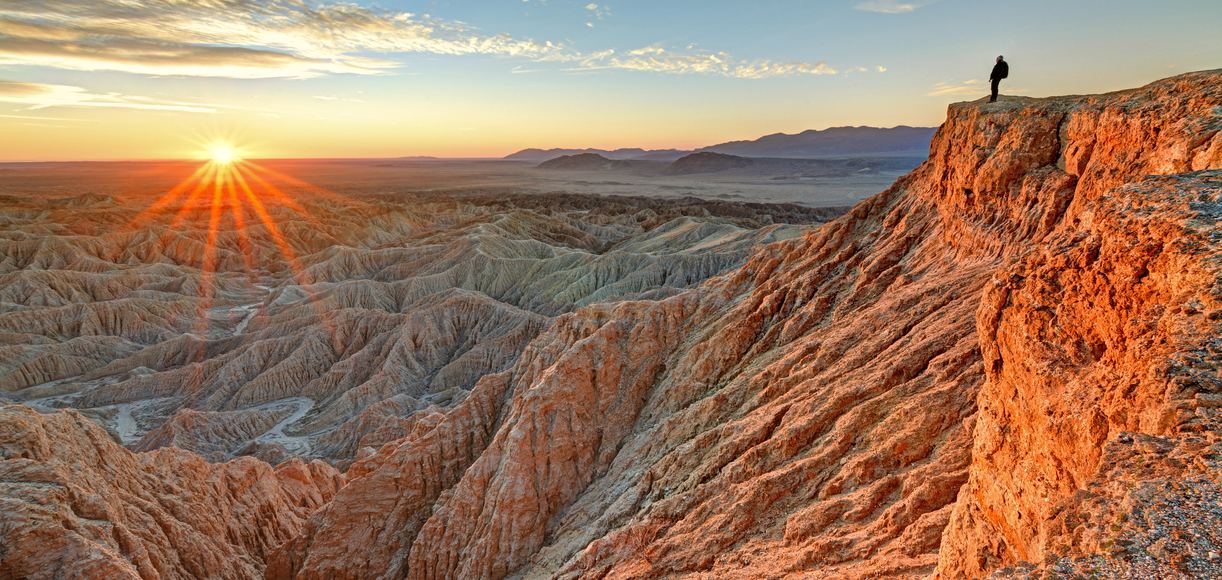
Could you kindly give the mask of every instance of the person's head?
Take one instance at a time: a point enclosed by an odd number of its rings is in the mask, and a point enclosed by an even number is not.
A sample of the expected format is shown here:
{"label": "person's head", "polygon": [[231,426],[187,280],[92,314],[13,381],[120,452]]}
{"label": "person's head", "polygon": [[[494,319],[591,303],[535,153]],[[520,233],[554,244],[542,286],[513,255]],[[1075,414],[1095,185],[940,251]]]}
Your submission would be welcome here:
{"label": "person's head", "polygon": [[998,63],[1003,62],[1004,58],[1002,55],[998,55],[1000,56],[997,56],[996,61]]}

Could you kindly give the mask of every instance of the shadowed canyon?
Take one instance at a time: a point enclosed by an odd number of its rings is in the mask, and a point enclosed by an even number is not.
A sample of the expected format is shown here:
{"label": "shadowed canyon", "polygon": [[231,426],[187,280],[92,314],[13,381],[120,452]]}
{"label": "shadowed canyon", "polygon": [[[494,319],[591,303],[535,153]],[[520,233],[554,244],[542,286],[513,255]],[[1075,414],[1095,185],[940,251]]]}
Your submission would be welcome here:
{"label": "shadowed canyon", "polygon": [[371,181],[338,193],[277,165],[211,186],[180,180],[185,168],[138,167],[148,191],[64,190],[24,169],[0,172],[0,372],[0,576],[28,578],[745,578],[1216,577],[1222,573],[1222,251],[1222,72],[1208,70],[1110,94],[954,103],[921,165],[852,208],[733,197],[597,195],[535,191],[483,181],[418,183],[419,192],[394,193]]}

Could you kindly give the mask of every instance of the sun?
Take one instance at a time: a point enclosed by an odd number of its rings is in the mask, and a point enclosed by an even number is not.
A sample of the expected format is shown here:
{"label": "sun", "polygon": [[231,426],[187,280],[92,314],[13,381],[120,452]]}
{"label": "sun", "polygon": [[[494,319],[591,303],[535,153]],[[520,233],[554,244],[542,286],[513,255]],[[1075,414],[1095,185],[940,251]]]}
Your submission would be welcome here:
{"label": "sun", "polygon": [[233,146],[227,143],[216,143],[211,145],[208,152],[210,160],[215,164],[224,165],[228,165],[233,163],[239,159],[237,154]]}

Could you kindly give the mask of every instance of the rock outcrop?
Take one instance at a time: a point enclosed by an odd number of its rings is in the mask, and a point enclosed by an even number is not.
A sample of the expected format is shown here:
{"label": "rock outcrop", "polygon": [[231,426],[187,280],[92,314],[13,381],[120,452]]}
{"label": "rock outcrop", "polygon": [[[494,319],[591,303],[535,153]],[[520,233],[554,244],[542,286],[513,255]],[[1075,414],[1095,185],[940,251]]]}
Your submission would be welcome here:
{"label": "rock outcrop", "polygon": [[[1217,106],[1222,105],[1220,74],[1202,72],[1111,95],[955,105],[935,139],[930,160],[890,189],[802,239],[768,246],[740,269],[662,302],[578,310],[538,337],[513,369],[480,382],[487,393],[365,461],[353,483],[309,522],[306,534],[273,557],[273,577],[661,577],[692,574],[735,577],[980,575],[1029,558],[1109,558],[1123,562],[1141,559],[1123,550],[1100,556],[1111,530],[1090,525],[1090,517],[1054,506],[1133,502],[1118,480],[1150,486],[1174,468],[1118,473],[1100,460],[1108,446],[1166,436],[1147,446],[1190,455],[1188,492],[1200,503],[1212,497],[1210,455],[1217,433],[1209,417],[1218,377],[1206,356],[1214,339],[1219,145]],[[353,536],[378,548],[355,555],[339,548]],[[1147,522],[1165,516],[1154,503],[1142,507]],[[483,429],[458,426],[477,414],[486,418]],[[370,518],[366,500],[386,498]],[[1157,565],[1176,565],[1166,550]]]}
{"label": "rock outcrop", "polygon": [[[1156,501],[1199,494],[1219,498],[1219,381],[1222,253],[1219,246],[1222,185],[1222,168],[1222,116],[1219,112],[1217,75],[1190,76],[1152,85],[1146,90],[1081,100],[1061,118],[1056,173],[1075,186],[1055,234],[1011,265],[998,271],[981,298],[977,325],[989,379],[980,395],[971,474],[944,540],[940,569],[945,577],[974,576],[1017,561],[1043,562],[1051,556],[1092,554],[1127,562],[1129,554],[1146,555],[1123,545],[1130,533],[1152,523],[1125,524]],[[1173,571],[1195,576],[1222,569],[1217,553],[1222,512],[1214,506],[1211,519],[1165,524],[1166,531],[1184,535],[1206,534],[1205,549],[1189,546],[1182,555],[1168,549],[1153,557]],[[1187,489],[1166,489],[1159,482],[1173,482]]]}
{"label": "rock outcrop", "polygon": [[136,455],[116,443],[100,426],[70,410],[43,416],[22,405],[0,405],[0,578],[254,578],[262,574],[267,553],[298,533],[306,516],[328,502],[343,483],[343,476],[326,463],[294,460],[273,468],[258,459],[243,458],[227,463],[209,463],[193,453],[171,448]]}

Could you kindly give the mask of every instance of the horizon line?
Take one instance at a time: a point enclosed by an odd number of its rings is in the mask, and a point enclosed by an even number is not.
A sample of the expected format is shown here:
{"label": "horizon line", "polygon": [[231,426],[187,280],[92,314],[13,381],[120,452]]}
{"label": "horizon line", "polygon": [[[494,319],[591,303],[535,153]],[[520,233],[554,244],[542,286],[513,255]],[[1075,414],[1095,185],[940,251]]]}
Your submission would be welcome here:
{"label": "horizon line", "polygon": [[[377,156],[365,157],[358,156],[350,157],[335,156],[275,157],[242,157],[238,161],[354,161],[371,160],[399,160],[408,161],[412,160],[425,161],[431,160],[444,161],[516,161],[502,157],[487,157],[465,156],[447,157],[424,155],[408,155],[404,156],[382,157]],[[0,165],[39,164],[74,163],[209,163],[210,159],[204,158],[166,158],[94,159],[77,159],[11,160],[0,160]]]}
{"label": "horizon line", "polygon": [[[678,151],[695,152],[718,146],[753,141],[778,135],[794,136],[809,132],[820,132],[836,129],[881,129],[885,130],[905,128],[916,129],[937,129],[941,124],[931,126],[902,124],[891,126],[861,125],[831,125],[821,128],[802,129],[792,133],[781,131],[765,134],[752,138],[731,139],[710,145],[699,146],[690,148],[673,146],[632,146],[610,147],[584,146],[525,146],[500,156],[447,156],[424,154],[418,154],[383,156],[316,156],[294,157],[275,156],[271,157],[245,157],[244,159],[267,161],[312,160],[320,161],[357,160],[407,160],[412,159],[425,160],[429,159],[442,160],[500,160],[515,161],[507,158],[515,154],[527,151],[590,150],[612,152],[625,149],[639,149],[646,152],[659,151]],[[26,159],[22,160],[0,159],[0,164],[75,163],[173,162],[207,161],[207,158],[190,158],[152,157],[148,158],[79,159]]]}

